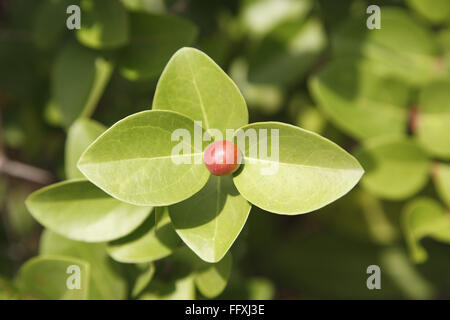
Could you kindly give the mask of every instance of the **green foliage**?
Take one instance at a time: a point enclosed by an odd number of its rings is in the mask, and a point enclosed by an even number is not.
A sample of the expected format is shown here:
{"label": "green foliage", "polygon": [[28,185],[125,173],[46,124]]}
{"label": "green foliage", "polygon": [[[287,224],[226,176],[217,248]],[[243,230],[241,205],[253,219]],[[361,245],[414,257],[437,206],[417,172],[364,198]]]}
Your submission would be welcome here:
{"label": "green foliage", "polygon": [[[80,0],[81,30],[68,30],[66,26],[68,0],[5,0],[0,20],[0,217],[0,299],[294,299],[298,298],[409,299],[445,298],[449,289],[450,197],[450,6],[448,0],[384,0],[381,5],[381,29],[367,29],[366,1],[256,0],[211,1],[121,0]],[[244,162],[233,175],[212,176],[201,160],[206,146],[221,139],[232,140],[240,147]],[[366,289],[366,267],[375,264],[382,269],[382,290]],[[81,290],[68,290],[69,266],[80,266]],[[252,140],[250,130],[256,130],[257,139]],[[249,133],[241,146],[241,133]]]}

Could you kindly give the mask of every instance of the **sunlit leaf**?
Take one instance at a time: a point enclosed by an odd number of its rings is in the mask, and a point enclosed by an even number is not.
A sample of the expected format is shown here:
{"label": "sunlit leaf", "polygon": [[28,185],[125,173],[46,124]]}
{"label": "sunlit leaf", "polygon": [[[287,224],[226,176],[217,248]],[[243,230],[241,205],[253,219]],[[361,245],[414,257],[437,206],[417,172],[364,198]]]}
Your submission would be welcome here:
{"label": "sunlit leaf", "polygon": [[442,201],[446,204],[447,208],[450,208],[450,165],[443,163],[437,163],[433,165],[433,180],[435,184],[436,189]]}
{"label": "sunlit leaf", "polygon": [[139,226],[150,214],[152,208],[131,205],[112,198],[89,182],[84,180],[72,180],[51,185],[41,189],[30,195],[26,202],[28,209],[36,220],[48,228],[73,240],[96,242],[106,241],[119,238],[129,233]]}
{"label": "sunlit leaf", "polygon": [[244,99],[239,90],[233,82],[214,61],[201,51],[193,48],[182,48],[172,57],[164,71],[158,83],[153,104],[153,109],[170,110],[178,112],[187,116],[196,121],[202,121],[202,125],[205,130],[212,129],[220,129],[225,140],[225,129],[236,129],[248,123],[248,113]]}
{"label": "sunlit leaf", "polygon": [[[118,199],[132,204],[150,206],[162,206],[172,204],[183,200],[191,196],[201,189],[207,181],[209,174],[201,159],[203,150],[202,141],[198,145],[192,140],[195,132],[203,137],[203,130],[190,119],[174,112],[155,110],[141,112],[130,116],[118,122],[110,128],[85,151],[78,164],[78,168],[90,181],[109,194]],[[172,134],[176,131],[189,134],[190,141],[173,141]],[[175,147],[180,144],[186,145],[186,151],[181,154],[172,154]]]}
{"label": "sunlit leaf", "polygon": [[[356,159],[332,142],[316,134],[291,125],[275,122],[249,124],[241,129],[245,132],[258,134],[258,139],[249,139],[249,143],[245,143],[245,150],[240,147],[245,159],[242,170],[237,173],[233,179],[237,189],[248,201],[257,206],[268,211],[281,214],[299,214],[308,212],[318,209],[343,196],[353,188],[362,176],[363,170]],[[251,152],[252,148],[256,152]]]}
{"label": "sunlit leaf", "polygon": [[204,188],[190,198],[186,200],[169,207],[169,214],[176,231],[181,238],[186,244],[190,248],[203,260],[209,262],[218,262],[223,258],[241,231],[247,219],[251,206],[239,193],[234,186],[231,177],[227,176],[220,177],[211,175],[210,179]]}
{"label": "sunlit leaf", "polygon": [[224,290],[226,286],[231,272],[232,262],[232,257],[229,252],[222,260],[217,263],[203,263],[199,265],[195,273],[195,283],[200,292],[207,298],[213,298],[217,296]]}

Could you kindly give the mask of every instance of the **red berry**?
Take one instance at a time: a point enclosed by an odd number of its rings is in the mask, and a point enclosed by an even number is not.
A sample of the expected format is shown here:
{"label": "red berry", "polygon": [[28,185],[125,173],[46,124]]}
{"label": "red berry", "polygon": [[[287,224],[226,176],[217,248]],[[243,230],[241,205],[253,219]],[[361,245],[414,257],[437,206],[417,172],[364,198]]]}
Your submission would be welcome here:
{"label": "red berry", "polygon": [[207,168],[213,175],[222,176],[231,174],[239,168],[241,160],[241,155],[239,150],[234,143],[230,142],[231,141],[222,140],[210,144],[206,149],[204,153],[203,159],[205,164]]}

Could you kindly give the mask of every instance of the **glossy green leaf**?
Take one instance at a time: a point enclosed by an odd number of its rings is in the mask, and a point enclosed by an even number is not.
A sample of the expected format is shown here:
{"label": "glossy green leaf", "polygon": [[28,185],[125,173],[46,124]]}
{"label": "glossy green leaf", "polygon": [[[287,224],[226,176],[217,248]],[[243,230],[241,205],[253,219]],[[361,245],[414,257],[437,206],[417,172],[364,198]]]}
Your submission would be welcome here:
{"label": "glossy green leaf", "polygon": [[406,106],[409,102],[409,87],[405,83],[386,75],[386,70],[383,65],[364,60],[355,62],[355,59],[338,59],[328,65],[317,74],[311,78],[309,84],[312,95],[320,108],[335,125],[353,137],[364,139],[384,135],[400,135],[406,133],[407,113]]}
{"label": "glossy green leaf", "polygon": [[220,177],[211,175],[210,179],[204,188],[190,198],[182,202],[176,204],[169,207],[169,214],[176,231],[181,238],[186,244],[190,248],[203,260],[209,262],[218,262],[223,258],[241,231],[247,219],[251,206],[239,193],[234,186],[230,176],[224,176]]}
{"label": "glossy green leaf", "polygon": [[98,242],[116,239],[129,233],[138,227],[150,214],[151,208],[131,205],[114,199],[86,180],[72,180],[51,185],[41,189],[32,194],[26,201],[27,207],[35,219],[43,225],[52,230],[73,240],[92,242]]}
{"label": "glossy green leaf", "polygon": [[65,256],[73,258],[81,259],[89,264],[90,275],[89,280],[89,299],[124,299],[127,291],[125,280],[121,276],[119,266],[109,259],[106,252],[106,244],[102,243],[90,243],[74,241],[58,235],[46,229],[40,238],[39,252],[42,257],[56,255]]}
{"label": "glossy green leaf", "polygon": [[[238,141],[238,146],[244,154],[244,162],[242,170],[235,175],[233,180],[240,194],[253,204],[265,210],[276,213],[289,215],[305,213],[318,209],[343,196],[353,188],[362,176],[364,171],[356,159],[332,142],[316,134],[291,125],[275,122],[249,124],[241,129],[245,134],[258,133],[258,139],[247,139],[244,149]],[[251,152],[252,148],[256,152]]]}
{"label": "glossy green leaf", "polygon": [[283,85],[289,85],[303,77],[308,70],[316,61],[320,53],[326,45],[325,33],[321,24],[317,19],[311,19],[305,22],[296,20],[283,23],[267,34],[253,51],[250,57],[249,72],[249,81],[257,83],[273,83]]}
{"label": "glossy green leaf", "polygon": [[312,1],[306,0],[302,1],[292,0],[249,0],[247,1],[243,1],[243,6],[241,12],[241,20],[246,30],[248,30],[250,34],[257,36],[262,36],[284,21],[302,21],[312,8]]}
{"label": "glossy green leaf", "polygon": [[338,56],[362,56],[374,61],[384,64],[389,75],[400,77],[403,81],[413,84],[423,84],[434,78],[442,76],[436,59],[437,49],[437,44],[430,30],[426,29],[420,22],[416,20],[403,9],[391,7],[383,7],[381,15],[381,28],[377,30],[369,30],[366,26],[367,15],[363,15],[358,19],[350,19],[333,34],[332,43],[333,53]]}
{"label": "glossy green leaf", "polygon": [[195,286],[193,277],[190,275],[178,278],[173,281],[169,283],[158,280],[153,281],[149,287],[139,298],[141,300],[191,300],[195,299]]}
{"label": "glossy green leaf", "polygon": [[442,206],[436,201],[430,198],[417,198],[406,205],[402,217],[402,225],[412,258],[417,262],[424,262],[427,258],[427,253],[424,248],[420,245],[420,240],[425,237],[431,237],[437,240],[450,243],[450,218]]}
{"label": "glossy green leaf", "polygon": [[85,46],[96,49],[110,49],[119,47],[125,45],[129,39],[129,26],[128,15],[120,0],[81,0],[80,7],[82,15],[81,19],[81,27],[76,34],[79,41]]}
{"label": "glossy green leaf", "polygon": [[[85,261],[73,258],[54,256],[36,257],[29,260],[22,266],[19,272],[17,280],[18,286],[22,296],[26,299],[66,300],[78,300],[87,299],[89,288],[88,280],[90,275],[89,265]],[[68,279],[73,273],[69,271],[71,266],[78,266],[80,273],[80,289],[69,289],[67,285]]]}
{"label": "glossy green leaf", "polygon": [[430,163],[424,151],[414,142],[406,138],[378,139],[368,142],[355,153],[355,155],[361,163],[367,173],[362,180],[362,185],[372,192],[381,197],[394,200],[404,199],[413,195],[417,192],[427,183]]}
{"label": "glossy green leaf", "polygon": [[136,279],[131,293],[132,297],[136,297],[148,286],[151,281],[153,277],[155,272],[155,268],[153,263],[148,263],[141,269],[143,269]]}
{"label": "glossy green leaf", "polygon": [[[195,132],[203,137],[203,130],[190,119],[175,112],[155,110],[141,112],[130,116],[118,122],[109,129],[86,150],[78,164],[80,171],[92,182],[109,194],[120,200],[137,205],[156,206],[162,206],[172,204],[183,200],[193,195],[205,185],[209,176],[209,172],[203,164],[202,159],[203,146],[193,140]],[[181,141],[172,141],[172,136],[175,130],[189,134],[190,141],[185,141],[184,137]],[[184,154],[176,153],[174,148],[181,144],[187,148]]]}
{"label": "glossy green leaf", "polygon": [[[161,259],[171,254],[176,247],[180,244],[180,240],[173,227],[168,214],[167,207],[163,208],[156,208],[155,210],[140,227],[130,234],[123,238],[113,241],[108,244],[108,253],[115,260],[126,263],[134,263],[154,261]],[[155,226],[155,211],[162,215]]]}
{"label": "glossy green leaf", "polygon": [[416,128],[417,140],[430,155],[450,160],[450,80],[444,81],[432,82],[420,92],[418,107],[418,118]]}
{"label": "glossy green leaf", "polygon": [[69,179],[84,178],[83,174],[77,169],[77,164],[81,155],[85,150],[97,137],[103,133],[107,129],[103,125],[93,120],[87,119],[79,119],[69,128],[65,148],[65,167],[66,177]]}
{"label": "glossy green leaf", "polygon": [[441,163],[437,163],[433,165],[433,180],[435,184],[436,189],[442,201],[446,204],[447,208],[450,208],[450,164]]}
{"label": "glossy green leaf", "polygon": [[156,78],[161,72],[172,54],[181,47],[191,45],[194,41],[197,35],[197,29],[193,24],[186,20],[174,16],[150,14],[150,13],[135,12],[130,14],[130,43],[124,48],[121,56],[120,65],[122,74],[130,80],[139,80],[151,78]]}
{"label": "glossy green leaf", "polygon": [[418,0],[406,0],[408,5],[430,21],[434,23],[440,23],[446,21],[450,21],[450,2],[446,0],[430,0],[426,1]]}
{"label": "glossy green leaf", "polygon": [[113,70],[112,64],[96,53],[75,43],[68,43],[62,50],[56,58],[51,78],[51,86],[52,100],[59,108],[62,116],[62,120],[65,126],[70,126],[78,117],[89,117],[93,112],[100,98]]}
{"label": "glossy green leaf", "polygon": [[195,283],[201,294],[208,298],[213,298],[219,295],[225,288],[228,282],[229,277],[231,272],[232,262],[232,257],[230,253],[227,253],[224,258],[217,263],[202,263],[198,268],[195,273]]}
{"label": "glossy green leaf", "polygon": [[204,53],[194,48],[183,48],[175,53],[167,65],[158,83],[153,103],[153,109],[168,110],[179,112],[197,121],[202,121],[202,125],[205,130],[212,129],[220,129],[225,140],[225,129],[236,129],[248,123],[248,113],[245,101],[237,87],[219,66]]}

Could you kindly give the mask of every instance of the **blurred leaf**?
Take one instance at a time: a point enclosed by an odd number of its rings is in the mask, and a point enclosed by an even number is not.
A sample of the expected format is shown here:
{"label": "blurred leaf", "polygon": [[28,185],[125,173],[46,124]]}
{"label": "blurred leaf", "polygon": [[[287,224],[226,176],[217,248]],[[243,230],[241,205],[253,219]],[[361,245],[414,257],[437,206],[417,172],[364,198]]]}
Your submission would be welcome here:
{"label": "blurred leaf", "polygon": [[450,2],[447,0],[430,0],[426,1],[418,0],[407,0],[406,2],[409,6],[415,10],[430,21],[437,24],[446,21],[450,21]]}
{"label": "blurred leaf", "polygon": [[387,75],[385,66],[365,60],[359,61],[345,59],[333,61],[312,78],[309,84],[311,92],[320,108],[334,124],[351,136],[362,139],[384,135],[400,135],[406,133],[407,112],[405,107],[409,101],[409,88],[407,84]]}
{"label": "blurred leaf", "polygon": [[[25,201],[31,191],[27,188],[23,187],[14,187],[10,188],[9,187],[8,196],[6,199],[6,206],[8,217],[8,222],[14,234],[20,237],[25,237],[37,226],[35,221],[28,211],[25,205]],[[0,204],[1,206],[1,199]]]}
{"label": "blurred leaf", "polygon": [[[150,206],[161,206],[173,204],[188,198],[200,190],[206,183],[209,176],[209,172],[201,161],[203,146],[190,142],[196,131],[203,137],[203,130],[190,119],[178,113],[167,111],[154,110],[137,113],[121,120],[110,128],[85,151],[78,164],[80,171],[92,182],[116,198],[132,204]],[[172,139],[172,133],[176,130],[189,133],[189,143],[183,140],[178,143]],[[183,144],[183,154],[173,154],[175,146]],[[187,163],[178,163],[174,160],[178,159]]]}
{"label": "blurred leaf", "polygon": [[406,240],[413,260],[418,263],[424,262],[428,256],[426,251],[420,244],[420,240],[425,237],[431,237],[439,241],[450,243],[450,217],[441,206],[438,202],[431,198],[425,198],[417,198],[408,203],[405,208],[402,215],[403,230],[405,234]]}
{"label": "blurred leaf", "polygon": [[[309,212],[320,208],[340,198],[353,188],[362,176],[364,171],[356,159],[332,142],[316,134],[291,125],[275,122],[268,122],[264,123],[255,123],[242,127],[244,134],[249,128],[259,133],[259,139],[249,139],[250,143],[245,143],[245,150],[238,144],[244,154],[245,162],[233,179],[237,189],[251,203],[265,210],[276,213],[289,215]],[[259,149],[259,156],[253,154],[252,150]],[[274,133],[279,133],[277,139],[273,139]],[[261,135],[262,130],[266,130],[266,135]],[[268,157],[268,150],[271,150],[271,158]],[[260,148],[266,148],[265,155]],[[275,154],[278,158],[274,159]]]}
{"label": "blurred leaf", "polygon": [[163,0],[121,0],[122,4],[126,7],[127,10],[134,11],[141,11],[157,13],[163,13],[166,11],[165,6],[165,1]]}
{"label": "blurred leaf", "polygon": [[93,51],[82,47],[74,43],[70,43],[64,47],[55,60],[51,81],[52,100],[57,105],[61,112],[63,123],[68,128],[78,117],[89,117],[93,112],[100,98],[113,70],[113,66],[103,58]]}
{"label": "blurred leaf", "polygon": [[393,247],[382,251],[380,258],[384,267],[383,269],[404,293],[408,299],[431,299],[435,297],[436,293],[432,285],[409,263],[408,258],[404,251],[397,247]]}
{"label": "blurred leaf", "polygon": [[15,300],[19,297],[18,294],[17,289],[11,281],[0,276],[0,301],[5,300]]}
{"label": "blurred leaf", "polygon": [[205,130],[212,129],[220,129],[225,140],[225,129],[236,129],[248,123],[248,113],[245,101],[239,90],[233,82],[218,65],[202,52],[193,48],[184,48],[176,52],[167,65],[158,83],[153,104],[153,109],[168,110],[179,112],[197,121],[202,121],[202,125]]}
{"label": "blurred leaf", "polygon": [[287,20],[294,21],[302,21],[311,9],[313,4],[312,1],[306,0],[247,0],[243,2],[243,6],[241,10],[241,20],[246,29],[248,29],[251,34],[258,36],[264,35],[282,22]]}
{"label": "blurred leaf", "polygon": [[41,256],[47,256],[58,255],[82,259],[89,263],[90,268],[89,287],[89,299],[124,299],[126,294],[126,284],[123,278],[118,273],[118,266],[114,264],[108,257],[106,251],[106,245],[103,243],[89,243],[73,241],[46,230],[41,237],[39,250]]}
{"label": "blurred leaf", "polygon": [[79,119],[69,128],[65,148],[65,171],[68,179],[84,178],[83,174],[78,170],[77,165],[80,157],[85,150],[97,137],[103,133],[107,129],[103,125],[93,120],[87,119]]}
{"label": "blurred leaf", "polygon": [[274,285],[270,280],[263,278],[252,278],[248,280],[249,301],[250,300],[270,300],[274,298],[275,289]]}
{"label": "blurred leaf", "polygon": [[431,83],[420,91],[418,107],[419,112],[416,129],[417,138],[422,147],[433,156],[450,159],[450,80]]}
{"label": "blurred leaf", "polygon": [[120,47],[126,44],[129,39],[129,26],[128,15],[120,0],[81,0],[80,7],[82,13],[81,22],[81,28],[76,33],[78,40],[85,46],[96,49],[108,49]]}
{"label": "blurred leaf", "polygon": [[440,75],[436,58],[437,50],[437,45],[431,32],[414,19],[403,9],[391,7],[382,7],[381,30],[369,30],[365,27],[367,16],[363,15],[361,19],[350,19],[340,28],[334,34],[332,41],[333,52],[338,56],[362,56],[378,62],[384,64],[389,75],[401,77],[406,83],[416,84],[423,84]]}
{"label": "blurred leaf", "polygon": [[55,46],[62,36],[66,28],[66,20],[68,16],[66,13],[66,8],[74,1],[68,0],[43,0],[45,1],[40,1],[38,9],[34,17],[32,31],[32,38],[34,43],[41,49],[49,49]]}
{"label": "blurred leaf", "polygon": [[145,268],[143,268],[142,272],[139,274],[135,282],[131,293],[132,297],[137,297],[149,284],[152,279],[155,272],[155,268],[153,263],[147,263],[149,264],[145,264]]}
{"label": "blurred leaf", "polygon": [[427,183],[429,171],[430,163],[426,155],[416,143],[406,138],[390,138],[388,139],[377,139],[369,141],[356,152],[355,155],[361,163],[364,168],[366,173],[362,180],[362,185],[375,194],[383,198],[398,200],[407,198],[415,194]]}
{"label": "blurred leaf", "polygon": [[183,241],[203,260],[209,262],[218,262],[223,258],[241,231],[247,219],[251,206],[238,192],[229,176],[224,176],[220,177],[211,175],[209,180],[203,189],[188,199],[169,207],[169,214],[176,231]]}
{"label": "blurred leaf", "polygon": [[184,277],[176,279],[174,281],[169,283],[158,280],[154,280],[150,285],[139,298],[141,300],[191,300],[195,299],[195,288],[193,276],[189,275]]}
{"label": "blurred leaf", "polygon": [[151,212],[151,207],[140,207],[121,202],[111,197],[87,181],[83,180],[72,180],[51,185],[34,192],[26,201],[27,206],[34,218],[48,228],[73,240],[92,242],[106,241],[116,239],[129,233],[142,223]]}
{"label": "blurred leaf", "polygon": [[297,21],[289,21],[278,26],[264,37],[252,53],[250,57],[249,72],[249,81],[257,83],[271,83],[283,85],[289,85],[305,75],[308,70],[316,61],[320,53],[324,48],[326,44],[325,34],[321,24],[317,19],[311,19],[304,23]]}
{"label": "blurred leaf", "polygon": [[202,263],[200,267],[196,270],[195,275],[195,283],[201,294],[208,298],[213,298],[217,296],[224,290],[226,286],[231,272],[232,262],[232,255],[228,252],[223,259],[216,263]]}
{"label": "blurred leaf", "polygon": [[157,213],[161,215],[157,225],[155,225],[155,211],[151,214],[143,224],[133,232],[125,237],[108,243],[108,254],[115,260],[126,263],[131,263],[148,262],[158,260],[170,255],[176,247],[180,244],[180,240],[173,227],[168,215],[167,207],[155,209]]}
{"label": "blurred leaf", "polygon": [[192,44],[197,36],[197,29],[193,24],[186,20],[177,17],[151,14],[147,13],[136,12],[130,14],[131,35],[129,44],[123,50],[120,62],[121,73],[129,80],[140,80],[148,78],[154,78],[159,75],[172,54],[179,48]]}
{"label": "blurred leaf", "polygon": [[[28,299],[70,300],[78,300],[87,299],[89,288],[88,280],[90,272],[89,265],[84,261],[73,258],[52,256],[46,257],[36,257],[29,260],[21,267],[17,280],[19,289],[23,298]],[[66,284],[68,279],[72,274],[66,271],[73,265],[80,267],[80,277],[81,285],[80,289],[69,289]]]}
{"label": "blurred leaf", "polygon": [[433,166],[433,178],[437,192],[444,203],[446,204],[447,208],[450,208],[450,164],[440,163],[435,163]]}
{"label": "blurred leaf", "polygon": [[248,65],[246,61],[241,58],[237,58],[231,65],[229,71],[231,77],[236,83],[248,103],[250,109],[255,109],[265,114],[271,115],[281,110],[285,90],[279,86],[271,84],[260,84],[250,83],[248,80]]}

